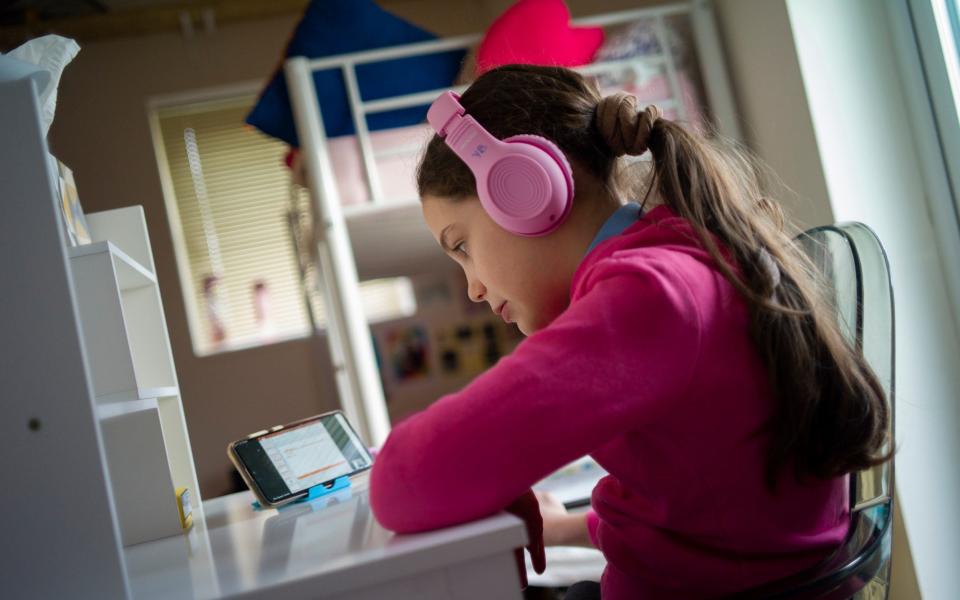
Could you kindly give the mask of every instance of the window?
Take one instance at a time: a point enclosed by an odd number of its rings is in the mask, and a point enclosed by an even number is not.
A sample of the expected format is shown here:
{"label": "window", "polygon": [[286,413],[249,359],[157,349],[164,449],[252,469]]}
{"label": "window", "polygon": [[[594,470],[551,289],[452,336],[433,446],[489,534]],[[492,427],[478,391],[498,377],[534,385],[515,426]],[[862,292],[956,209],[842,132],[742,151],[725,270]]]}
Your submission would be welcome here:
{"label": "window", "polygon": [[960,117],[960,0],[934,0],[933,5],[934,13],[942,51],[945,70],[952,95],[952,106],[954,113],[954,118]]}
{"label": "window", "polygon": [[928,207],[937,245],[944,267],[944,277],[954,314],[960,316],[960,271],[956,267],[960,262],[960,55],[958,49],[960,45],[960,0],[897,0],[886,4],[898,60],[917,150],[921,162]]}
{"label": "window", "polygon": [[960,211],[960,137],[960,0],[926,0],[927,6],[914,6],[915,27],[934,116],[937,125],[939,141],[944,155],[948,176],[951,182],[953,200]]}
{"label": "window", "polygon": [[941,28],[945,54],[951,81],[951,87],[958,112],[960,112],[960,0],[953,0],[942,5],[937,20],[942,23]]}
{"label": "window", "polygon": [[[288,171],[282,163],[287,146],[245,125],[243,121],[256,99],[253,94],[222,99],[157,107],[151,114],[155,145],[169,214],[194,351],[198,356],[310,335],[311,328],[307,305],[311,306],[315,323],[321,328],[326,322],[321,294],[303,292],[288,218],[292,205],[306,202],[305,193],[291,199]],[[370,320],[383,320],[413,314],[415,307],[411,282],[403,278],[361,282],[361,295]]]}

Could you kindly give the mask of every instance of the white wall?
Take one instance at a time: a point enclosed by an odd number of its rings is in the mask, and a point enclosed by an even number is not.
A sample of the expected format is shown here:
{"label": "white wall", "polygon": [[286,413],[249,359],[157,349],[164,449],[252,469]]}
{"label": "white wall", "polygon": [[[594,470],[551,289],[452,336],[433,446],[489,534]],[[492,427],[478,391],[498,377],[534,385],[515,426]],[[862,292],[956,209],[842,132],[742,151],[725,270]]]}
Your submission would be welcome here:
{"label": "white wall", "polygon": [[958,269],[960,265],[943,265],[938,254],[927,202],[945,202],[949,199],[927,197],[904,96],[884,3],[873,0],[786,0],[793,36],[834,219],[864,221],[876,231],[889,253],[896,302],[897,404],[897,486],[921,592],[928,598],[956,598],[960,584],[960,514],[953,502],[960,492],[960,367],[960,340],[943,281],[945,268]]}
{"label": "white wall", "polygon": [[775,195],[783,204],[790,217],[803,229],[833,221],[828,195],[795,49],[791,43],[792,35],[786,7],[782,0],[717,0],[716,13],[726,52],[726,57],[745,141],[781,178],[787,189],[775,190]]}

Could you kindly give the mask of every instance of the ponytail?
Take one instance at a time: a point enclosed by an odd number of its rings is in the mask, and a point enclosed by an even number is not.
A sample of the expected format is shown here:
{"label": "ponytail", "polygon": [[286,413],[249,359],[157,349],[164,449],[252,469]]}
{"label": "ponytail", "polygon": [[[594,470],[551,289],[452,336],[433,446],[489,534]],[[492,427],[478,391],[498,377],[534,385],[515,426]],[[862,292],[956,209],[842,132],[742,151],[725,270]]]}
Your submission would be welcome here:
{"label": "ponytail", "polygon": [[813,265],[785,232],[782,211],[762,195],[753,160],[740,151],[691,133],[676,123],[663,119],[655,106],[639,110],[636,97],[621,93],[601,99],[596,109],[596,126],[616,156],[641,154],[649,149],[653,162],[652,173],[643,202],[653,193],[689,223],[725,278],[739,291],[749,306],[750,334],[767,370],[777,403],[766,429],[770,436],[765,475],[771,490],[785,467],[791,463],[798,477],[827,478],[861,470],[888,460],[891,453],[882,454],[889,414],[882,387],[865,360],[843,337]]}

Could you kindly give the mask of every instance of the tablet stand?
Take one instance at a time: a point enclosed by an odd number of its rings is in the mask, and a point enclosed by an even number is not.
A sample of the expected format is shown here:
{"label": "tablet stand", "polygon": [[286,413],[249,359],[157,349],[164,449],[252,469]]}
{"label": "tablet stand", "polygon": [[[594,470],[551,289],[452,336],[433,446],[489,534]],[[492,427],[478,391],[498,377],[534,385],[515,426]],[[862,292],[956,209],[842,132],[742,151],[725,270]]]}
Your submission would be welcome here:
{"label": "tablet stand", "polygon": [[[280,509],[289,506],[311,501],[344,489],[351,486],[351,482],[349,476],[342,476],[329,483],[316,485],[308,489],[308,494],[282,506],[278,507]],[[258,500],[251,503],[255,511],[263,508]]]}

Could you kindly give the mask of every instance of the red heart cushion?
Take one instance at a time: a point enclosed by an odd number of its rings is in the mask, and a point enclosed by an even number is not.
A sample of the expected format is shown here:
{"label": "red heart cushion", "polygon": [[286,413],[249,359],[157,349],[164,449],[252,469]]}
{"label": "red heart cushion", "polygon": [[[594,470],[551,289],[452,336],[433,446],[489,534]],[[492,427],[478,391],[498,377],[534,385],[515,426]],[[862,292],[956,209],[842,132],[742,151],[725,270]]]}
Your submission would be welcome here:
{"label": "red heart cushion", "polygon": [[571,27],[568,8],[563,0],[519,0],[492,23],[482,41],[477,52],[477,75],[499,66],[509,64],[530,64],[556,66],[577,66],[590,63],[603,42],[603,30],[599,27]]}

